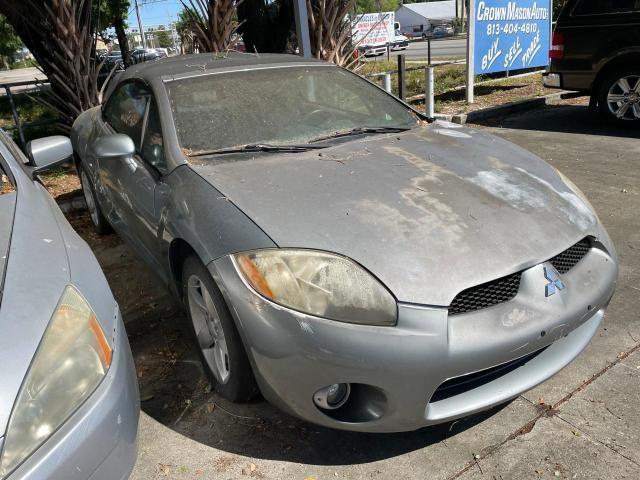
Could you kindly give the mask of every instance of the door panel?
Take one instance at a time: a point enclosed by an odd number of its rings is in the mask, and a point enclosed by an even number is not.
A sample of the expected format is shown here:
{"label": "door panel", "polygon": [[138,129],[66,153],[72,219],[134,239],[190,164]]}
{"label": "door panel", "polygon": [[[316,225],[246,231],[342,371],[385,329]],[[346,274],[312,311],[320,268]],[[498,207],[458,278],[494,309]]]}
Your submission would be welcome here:
{"label": "door panel", "polygon": [[128,158],[97,158],[97,184],[101,190],[100,202],[104,213],[117,231],[155,271],[164,272],[163,263],[160,256],[160,206],[155,199],[166,200],[166,195],[157,195],[157,191],[164,192],[162,174],[165,167],[163,147],[163,139],[155,99],[147,86],[137,81],[127,81],[116,89],[105,106],[103,118],[103,134],[123,133],[132,138],[136,147],[136,153]]}

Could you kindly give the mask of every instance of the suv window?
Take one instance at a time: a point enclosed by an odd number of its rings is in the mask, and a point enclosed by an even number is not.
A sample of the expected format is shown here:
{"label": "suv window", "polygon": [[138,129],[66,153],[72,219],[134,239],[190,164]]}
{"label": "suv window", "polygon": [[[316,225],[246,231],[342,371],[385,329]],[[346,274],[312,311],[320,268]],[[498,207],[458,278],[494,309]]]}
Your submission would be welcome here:
{"label": "suv window", "polygon": [[142,137],[143,120],[147,104],[150,97],[150,91],[144,86],[137,82],[126,82],[117,88],[110,97],[105,105],[103,112],[104,119],[116,132],[128,135],[134,142],[138,151],[140,151],[140,144]]}
{"label": "suv window", "polygon": [[640,12],[640,0],[582,0],[575,9],[574,14],[579,15],[588,15],[609,14],[635,12]]}

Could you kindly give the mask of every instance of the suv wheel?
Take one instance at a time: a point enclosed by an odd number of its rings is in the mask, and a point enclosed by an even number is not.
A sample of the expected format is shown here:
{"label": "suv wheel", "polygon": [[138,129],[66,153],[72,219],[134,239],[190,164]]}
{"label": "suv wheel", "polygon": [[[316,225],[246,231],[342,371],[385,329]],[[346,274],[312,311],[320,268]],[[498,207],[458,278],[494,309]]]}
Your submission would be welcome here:
{"label": "suv wheel", "polygon": [[609,118],[619,121],[640,121],[640,70],[633,69],[635,71],[623,70],[619,70],[607,76],[601,84],[598,100],[600,111]]}

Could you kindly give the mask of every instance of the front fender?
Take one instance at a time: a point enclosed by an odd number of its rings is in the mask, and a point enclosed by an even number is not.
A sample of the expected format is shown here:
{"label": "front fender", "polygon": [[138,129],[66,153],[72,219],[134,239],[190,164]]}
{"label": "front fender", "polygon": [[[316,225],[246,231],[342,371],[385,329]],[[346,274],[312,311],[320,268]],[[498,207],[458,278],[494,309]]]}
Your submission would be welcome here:
{"label": "front fender", "polygon": [[187,165],[176,168],[166,179],[167,199],[162,216],[162,240],[163,258],[167,258],[167,267],[170,272],[170,245],[178,239],[187,243],[195,252],[205,265],[223,256],[246,250],[277,247],[276,243],[234,204]]}

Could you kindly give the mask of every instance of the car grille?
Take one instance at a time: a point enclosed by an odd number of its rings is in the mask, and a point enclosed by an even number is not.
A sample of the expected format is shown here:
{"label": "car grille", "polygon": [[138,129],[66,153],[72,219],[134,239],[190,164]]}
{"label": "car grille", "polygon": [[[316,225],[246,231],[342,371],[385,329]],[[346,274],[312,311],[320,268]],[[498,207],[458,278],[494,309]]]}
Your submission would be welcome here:
{"label": "car grille", "polygon": [[432,396],[430,402],[435,402],[449,398],[466,392],[479,387],[503,376],[521,367],[544,351],[548,347],[545,347],[537,351],[509,362],[487,369],[478,372],[447,380],[438,387]]}
{"label": "car grille", "polygon": [[478,286],[472,287],[463,291],[455,297],[449,308],[449,315],[453,315],[482,309],[508,301],[517,295],[520,285],[521,271]]}
{"label": "car grille", "polygon": [[[511,300],[517,295],[520,285],[521,271],[513,274],[464,290],[455,297],[449,308],[449,315],[454,315],[479,310]],[[549,260],[559,273],[564,274],[571,270],[588,252],[592,245],[591,237],[586,237],[563,252]]]}
{"label": "car grille", "polygon": [[590,238],[586,237],[568,249],[549,260],[557,271],[562,274],[566,273],[572,269],[589,251],[591,249],[592,243]]}

